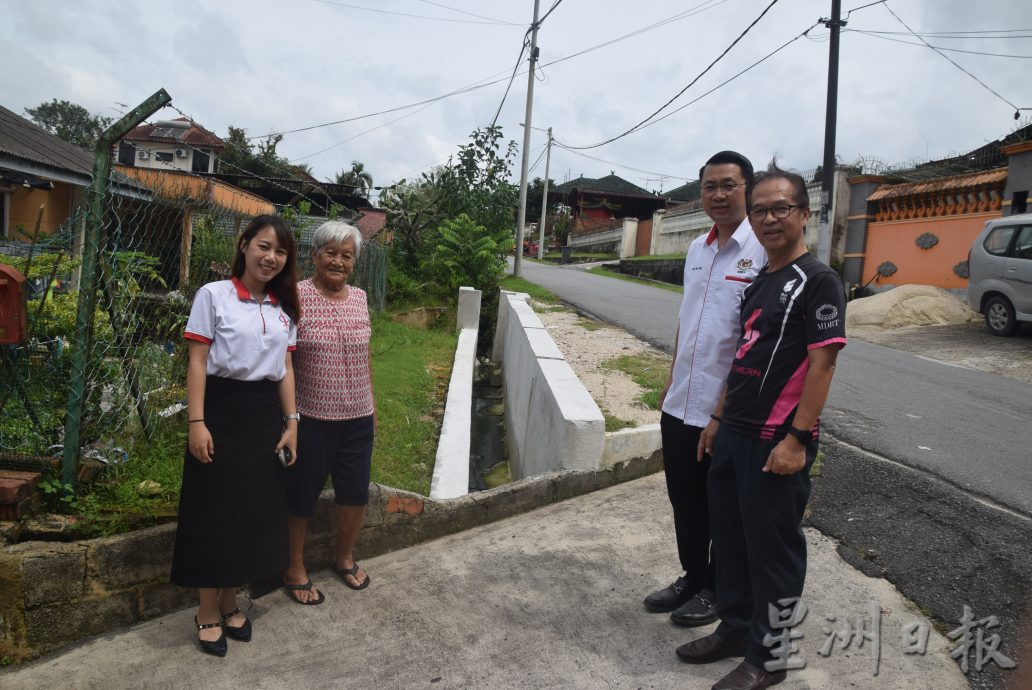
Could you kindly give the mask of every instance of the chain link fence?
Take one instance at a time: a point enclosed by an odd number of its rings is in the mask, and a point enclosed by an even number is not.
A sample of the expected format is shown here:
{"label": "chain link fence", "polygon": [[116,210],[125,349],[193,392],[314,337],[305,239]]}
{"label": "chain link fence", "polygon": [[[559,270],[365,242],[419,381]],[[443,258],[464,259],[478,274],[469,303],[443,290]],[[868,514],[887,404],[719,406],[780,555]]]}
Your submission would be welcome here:
{"label": "chain link fence", "polygon": [[[101,198],[88,189],[58,231],[49,235],[20,228],[18,238],[0,243],[0,263],[9,264],[27,276],[29,338],[21,345],[0,347],[0,465],[37,470],[46,465],[59,466],[65,439],[78,437],[79,457],[110,465],[126,461],[140,444],[146,444],[170,417],[185,407],[186,346],[182,336],[194,292],[204,283],[227,278],[239,234],[255,214],[281,212],[298,237],[301,277],[311,275],[311,232],[327,218],[302,215],[293,209],[279,209],[250,193],[196,174],[119,167],[110,175],[108,188]],[[367,291],[371,308],[383,309],[386,297],[387,252],[374,241],[366,242],[351,282]],[[88,261],[91,223],[100,227],[95,271]],[[81,397],[77,394],[76,354],[83,360]],[[76,434],[68,434],[68,425],[78,425]],[[96,290],[79,289],[92,283]],[[344,212],[342,220],[355,220]]]}

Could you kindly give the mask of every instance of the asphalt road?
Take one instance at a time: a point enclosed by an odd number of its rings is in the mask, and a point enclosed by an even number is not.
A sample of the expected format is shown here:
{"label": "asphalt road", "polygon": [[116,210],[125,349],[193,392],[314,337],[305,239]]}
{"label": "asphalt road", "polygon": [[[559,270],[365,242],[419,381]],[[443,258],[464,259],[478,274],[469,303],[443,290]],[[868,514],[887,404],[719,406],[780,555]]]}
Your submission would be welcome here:
{"label": "asphalt road", "polygon": [[677,318],[682,294],[671,291],[593,274],[572,266],[561,267],[524,260],[521,264],[524,278],[553,292],[565,302],[584,312],[623,329],[667,352],[672,352],[677,326]]}
{"label": "asphalt road", "polygon": [[1009,378],[955,366],[853,339],[840,357],[831,392],[822,422],[838,438],[904,464],[933,472],[958,487],[1032,516],[1032,386]]}
{"label": "asphalt road", "polygon": [[[841,355],[822,423],[831,434],[861,448],[934,473],[958,487],[1032,517],[1032,386],[1004,377],[950,365],[853,339]],[[523,261],[523,277],[545,287],[575,307],[626,330],[670,353],[672,349],[681,294],[665,290],[591,274],[573,267],[557,267]]]}

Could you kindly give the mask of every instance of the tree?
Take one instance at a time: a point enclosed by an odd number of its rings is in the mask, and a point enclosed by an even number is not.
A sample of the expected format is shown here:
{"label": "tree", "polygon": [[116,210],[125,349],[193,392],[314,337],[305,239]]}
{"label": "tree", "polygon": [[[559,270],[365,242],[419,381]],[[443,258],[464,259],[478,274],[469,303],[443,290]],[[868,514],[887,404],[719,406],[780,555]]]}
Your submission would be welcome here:
{"label": "tree", "polygon": [[92,113],[82,106],[65,100],[54,99],[50,102],[41,104],[35,108],[26,108],[25,112],[34,123],[65,141],[89,149],[95,148],[98,138],[113,122],[114,118]]}
{"label": "tree", "polygon": [[516,150],[516,142],[510,141],[502,154],[502,133],[500,127],[495,126],[471,132],[469,144],[461,145],[455,159],[421,176],[417,181],[395,186],[380,197],[380,205],[387,210],[387,224],[395,234],[391,249],[392,264],[416,279],[432,279],[435,268],[431,256],[440,239],[439,228],[447,221],[465,214],[495,240],[499,253],[504,256],[512,248],[519,188],[510,181]]}
{"label": "tree", "polygon": [[459,286],[469,286],[485,291],[495,287],[505,265],[505,256],[512,244],[508,237],[493,237],[484,226],[479,226],[464,212],[454,219],[447,221],[438,228],[439,242],[433,251],[432,260],[440,277],[440,284],[452,294]]}
{"label": "tree", "polygon": [[364,168],[364,164],[358,161],[352,161],[351,170],[343,170],[337,173],[333,181],[335,184],[346,185],[353,187],[356,195],[368,198],[373,186],[373,176]]}
{"label": "tree", "polygon": [[229,174],[246,174],[264,178],[288,178],[309,179],[306,175],[299,173],[304,167],[291,164],[289,160],[277,154],[277,146],[283,138],[282,134],[271,135],[260,141],[256,145],[251,143],[244,129],[229,125],[224,141],[226,145],[219,157],[219,172]]}

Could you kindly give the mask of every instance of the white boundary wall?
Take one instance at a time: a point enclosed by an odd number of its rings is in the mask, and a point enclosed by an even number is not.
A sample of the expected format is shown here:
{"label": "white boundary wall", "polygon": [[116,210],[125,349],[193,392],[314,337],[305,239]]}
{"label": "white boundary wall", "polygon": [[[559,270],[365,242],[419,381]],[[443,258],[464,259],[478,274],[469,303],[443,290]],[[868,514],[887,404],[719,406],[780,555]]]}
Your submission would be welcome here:
{"label": "white boundary wall", "polygon": [[602,412],[563,356],[538,317],[527,303],[528,294],[501,291],[492,359],[502,363],[505,418],[510,470],[514,480],[558,470],[595,469],[601,468],[605,443],[605,423]]}
{"label": "white boundary wall", "polygon": [[471,431],[473,382],[478,334],[481,292],[469,287],[461,287],[459,291],[457,317],[457,326],[460,331],[447,396],[443,422],[438,444],[430,492],[430,499],[444,499],[467,495],[469,486],[470,450],[470,435]]}

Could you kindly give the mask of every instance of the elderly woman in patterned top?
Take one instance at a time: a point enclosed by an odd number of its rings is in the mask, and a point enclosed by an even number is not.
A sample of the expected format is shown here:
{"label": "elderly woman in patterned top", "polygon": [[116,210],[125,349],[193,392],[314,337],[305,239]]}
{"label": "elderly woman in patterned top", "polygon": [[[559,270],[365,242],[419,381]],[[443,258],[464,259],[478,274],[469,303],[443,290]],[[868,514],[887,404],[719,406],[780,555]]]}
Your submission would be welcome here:
{"label": "elderly woman in patterned top", "polygon": [[376,426],[369,345],[371,330],[365,291],[347,284],[361,250],[362,238],[358,229],[342,221],[329,221],[318,227],[312,238],[315,276],[297,284],[302,316],[298,324],[294,364],[297,405],[301,418],[298,433],[298,456],[303,459],[287,472],[287,481],[290,563],[283,575],[283,584],[294,601],[307,605],[321,604],[326,597],[312,582],[305,568],[303,552],[307,523],[328,476],[332,478],[337,512],[337,535],[334,571],[350,589],[360,590],[369,586],[370,578],[354,560],[353,550],[361,527],[367,502],[374,432]]}

